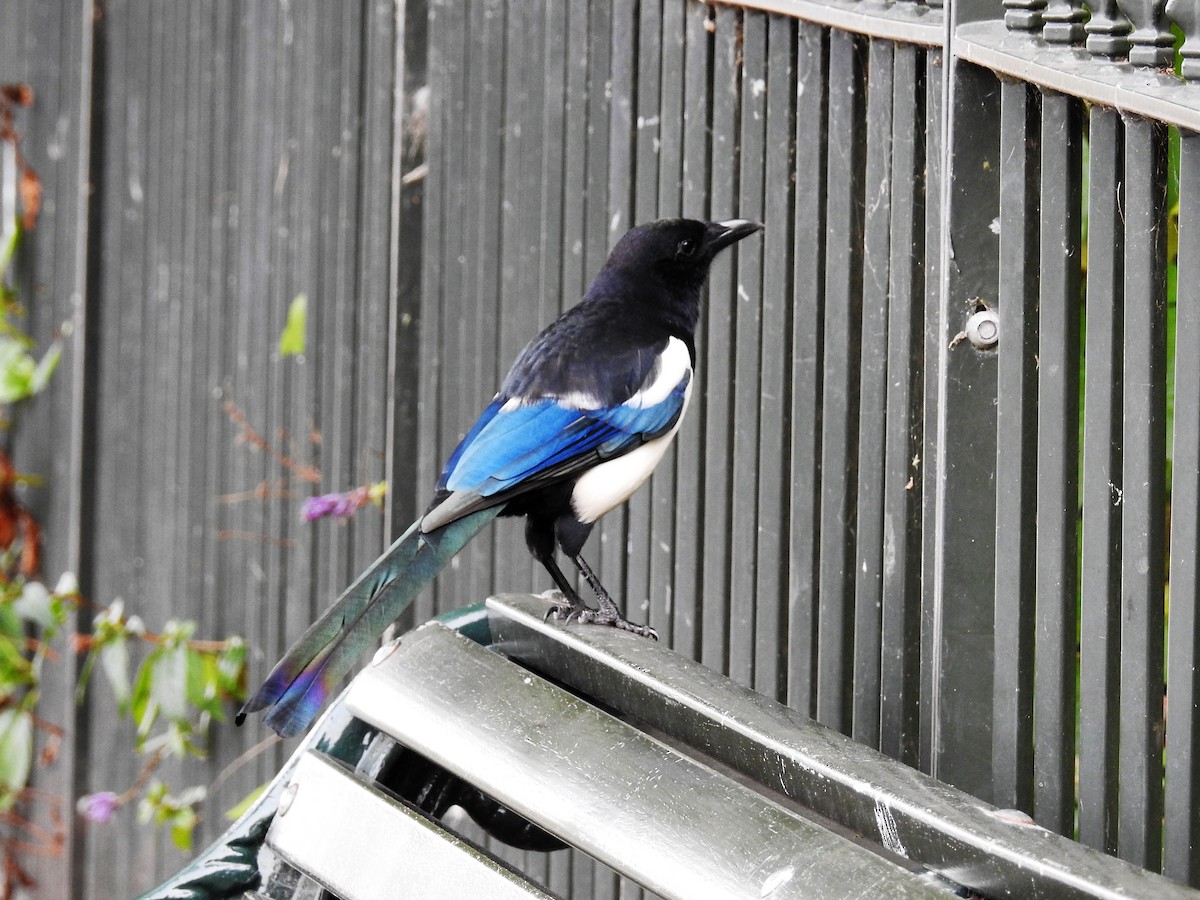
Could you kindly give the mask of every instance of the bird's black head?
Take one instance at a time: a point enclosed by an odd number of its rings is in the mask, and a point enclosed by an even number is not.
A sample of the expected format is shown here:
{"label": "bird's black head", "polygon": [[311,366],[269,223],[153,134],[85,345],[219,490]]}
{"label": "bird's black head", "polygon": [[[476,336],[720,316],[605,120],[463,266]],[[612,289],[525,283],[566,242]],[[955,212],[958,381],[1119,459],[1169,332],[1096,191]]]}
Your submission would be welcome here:
{"label": "bird's black head", "polygon": [[624,235],[613,250],[608,263],[609,267],[628,268],[649,274],[671,285],[701,286],[706,278],[712,260],[720,250],[762,229],[762,224],[753,221],[737,219],[720,222],[706,222],[689,219],[662,219],[635,227]]}
{"label": "bird's black head", "polygon": [[593,284],[588,296],[619,301],[633,319],[657,321],[672,334],[690,337],[698,320],[700,296],[713,259],[722,249],[764,228],[760,223],[739,219],[717,222],[706,222],[688,219],[663,219],[634,227],[620,239]]}

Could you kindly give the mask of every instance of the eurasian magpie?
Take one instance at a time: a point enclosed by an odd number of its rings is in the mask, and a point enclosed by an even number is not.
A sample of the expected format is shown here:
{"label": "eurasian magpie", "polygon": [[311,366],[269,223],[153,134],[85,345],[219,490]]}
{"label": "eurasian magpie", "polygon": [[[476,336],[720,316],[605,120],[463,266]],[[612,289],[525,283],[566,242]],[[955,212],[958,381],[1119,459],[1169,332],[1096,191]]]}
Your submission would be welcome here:
{"label": "eurasian magpie", "polygon": [[[633,228],[620,239],[582,300],[542,331],[520,353],[496,395],[448,459],[426,512],[311,626],[275,667],[236,718],[270,707],[264,720],[283,737],[306,729],[327,697],[363,652],[468,541],[497,515],[526,517],[525,539],[532,554],[547,570],[565,601],[550,612],[567,620],[608,625],[655,638],[653,629],[627,621],[580,552],[599,517],[628,499],[649,476],[670,445],[689,402],[696,355],[694,339],[703,287],[713,258],[722,249],[763,228],[760,223],[739,219],[717,222],[667,218]],[[588,608],[555,561],[556,546],[574,563],[597,597],[598,609]]]}

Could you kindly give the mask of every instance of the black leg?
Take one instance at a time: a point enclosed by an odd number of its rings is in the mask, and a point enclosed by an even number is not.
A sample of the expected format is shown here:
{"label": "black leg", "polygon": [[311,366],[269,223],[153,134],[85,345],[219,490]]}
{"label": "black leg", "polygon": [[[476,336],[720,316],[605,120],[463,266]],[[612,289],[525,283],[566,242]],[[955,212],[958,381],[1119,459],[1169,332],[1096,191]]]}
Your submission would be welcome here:
{"label": "black leg", "polygon": [[546,619],[552,615],[569,621],[591,611],[584,603],[556,562],[554,556],[555,541],[553,525],[529,515],[526,519],[526,542],[531,553],[547,571],[567,602],[565,606],[553,606],[546,612]]}
{"label": "black leg", "polygon": [[579,621],[583,623],[604,624],[657,640],[657,632],[649,626],[631,623],[622,616],[617,606],[592,569],[580,555],[572,555],[572,560],[596,595],[599,605],[599,611],[586,608],[578,614]]}
{"label": "black leg", "polygon": [[553,606],[547,611],[545,619],[552,615],[568,622],[577,618],[581,621],[585,621],[584,616],[593,613],[584,603],[551,556],[539,560],[549,573],[560,591],[568,601],[566,606]]}

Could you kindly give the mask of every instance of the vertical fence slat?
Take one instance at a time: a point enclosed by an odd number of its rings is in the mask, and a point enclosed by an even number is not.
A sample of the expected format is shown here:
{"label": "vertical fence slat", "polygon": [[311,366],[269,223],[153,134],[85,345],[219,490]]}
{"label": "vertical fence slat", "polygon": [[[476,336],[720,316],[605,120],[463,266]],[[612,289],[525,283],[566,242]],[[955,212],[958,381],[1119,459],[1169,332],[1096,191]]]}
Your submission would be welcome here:
{"label": "vertical fence slat", "polygon": [[853,549],[858,401],[857,389],[858,361],[856,353],[861,325],[862,147],[858,136],[863,126],[863,74],[859,48],[853,36],[834,30],[829,37],[829,84],[826,259],[821,469],[820,556],[817,712],[818,722],[845,732],[850,726],[853,649]]}
{"label": "vertical fence slat", "polygon": [[1164,854],[1163,873],[1171,878],[1200,887],[1200,827],[1195,814],[1200,805],[1200,658],[1200,587],[1197,568],[1200,558],[1200,402],[1200,270],[1200,134],[1182,132],[1180,155],[1180,206],[1175,346],[1175,392],[1170,546],[1171,553],[1167,659],[1167,705]]}
{"label": "vertical fence slat", "polygon": [[[704,406],[697,403],[688,415],[677,441],[677,477],[679,504],[676,509],[675,524],[672,646],[687,657],[700,658],[704,622],[701,577],[702,529],[707,501],[703,491],[704,429]],[[711,39],[706,29],[709,7],[688,3],[685,7],[685,26],[683,127],[681,213],[692,218],[708,219],[708,205],[709,51]],[[699,398],[707,396],[709,374],[706,363],[709,338],[705,327],[701,326],[697,338],[697,360],[693,396]]]}
{"label": "vertical fence slat", "polygon": [[816,710],[818,601],[820,448],[822,429],[821,414],[825,231],[827,52],[826,28],[803,21],[798,24],[795,125],[796,163],[792,288],[792,316],[790,382],[790,490],[788,564],[788,647],[787,704],[811,716]]}
{"label": "vertical fence slat", "polygon": [[[659,218],[659,174],[661,135],[664,125],[661,114],[662,45],[662,0],[640,0],[637,11],[638,17],[636,51],[633,61],[635,67],[632,123],[634,146],[634,193],[631,226]],[[625,608],[627,615],[634,621],[648,623],[670,634],[664,594],[655,595],[650,583],[650,560],[660,540],[670,541],[670,534],[657,534],[652,527],[652,504],[654,492],[671,478],[671,459],[669,454],[656,468],[650,483],[635,493],[625,505],[625,518],[627,523]]]}
{"label": "vertical fence slat", "polygon": [[[613,0],[610,40],[611,56],[608,157],[608,213],[606,217],[606,252],[634,224],[636,173],[634,113],[638,74],[636,44],[630,37],[637,33],[638,9],[635,0]],[[623,600],[624,612],[635,621],[644,621],[644,586],[636,595],[628,592],[627,574],[629,532],[627,526],[628,508],[619,508],[604,517],[591,540],[590,553],[599,558],[598,573],[602,581]]]}
{"label": "vertical fence slat", "polygon": [[577,152],[575,148],[587,148],[589,119],[588,86],[590,60],[589,35],[589,4],[567,4],[567,25],[564,43],[566,66],[566,91],[564,100],[563,183],[563,270],[558,308],[546,310],[548,317],[556,316],[583,295],[590,275],[584,267],[584,244],[587,178],[587,151]]}
{"label": "vertical fence slat", "polygon": [[[762,240],[754,239],[732,248],[735,258],[735,312],[734,381],[730,575],[729,676],[747,687],[754,684],[755,602],[755,562],[758,525],[757,497],[761,339]],[[742,24],[740,88],[741,107],[736,209],[738,217],[761,221],[763,214],[764,129],[766,114],[766,21],[763,15],[746,14]],[[714,177],[720,170],[714,160]]]}
{"label": "vertical fence slat", "polygon": [[[504,302],[526,287],[520,241],[524,222],[504,216],[504,200],[527,187],[521,166],[508,166],[510,148],[519,152],[525,145],[507,127],[512,120],[520,121],[530,107],[528,74],[515,72],[506,48],[515,40],[530,40],[524,26],[533,27],[534,21],[521,4],[511,8],[502,0],[478,0],[465,24],[470,56],[467,61],[467,143],[463,162],[465,231],[462,262],[466,269],[464,295],[449,302],[456,304],[461,321],[460,355],[447,357],[447,378],[454,381],[454,403],[443,426],[448,438],[443,461],[462,438],[498,386],[498,370],[512,359],[499,360],[500,350],[521,346],[536,329],[535,304],[525,301],[518,315],[508,316]],[[439,611],[450,610],[489,593],[494,585],[499,559],[507,566],[522,558],[516,553],[497,551],[497,547],[521,546],[519,536],[506,524],[485,531],[457,560],[451,589],[438,596]],[[542,48],[535,35],[523,52],[536,61]],[[515,579],[518,570],[515,565],[504,572]]]}
{"label": "vertical fence slat", "polygon": [[[446,142],[451,139],[452,103],[448,84],[454,63],[453,52],[457,44],[451,41],[448,19],[452,14],[441,0],[429,0],[428,29],[428,69],[430,92],[425,141],[427,168],[423,199],[424,222],[423,226],[421,300],[417,325],[419,333],[418,399],[415,405],[416,453],[416,482],[429,487],[436,483],[439,447],[433,437],[436,433],[443,359],[440,349],[443,335],[440,297],[445,273],[443,245],[448,211],[445,205],[451,176],[447,171]],[[432,602],[430,598],[434,591],[426,591],[413,602],[413,621],[424,621]]]}
{"label": "vertical fence slat", "polygon": [[859,741],[878,748],[880,736],[880,674],[882,647],[882,598],[884,531],[883,512],[887,387],[890,238],[891,215],[894,54],[892,42],[873,39],[869,44],[865,134],[866,146],[861,331],[859,366],[860,402],[857,443],[854,592],[852,736]]}
{"label": "vertical fence slat", "polygon": [[1120,614],[1121,451],[1121,378],[1123,282],[1122,223],[1123,133],[1117,112],[1096,107],[1090,113],[1088,224],[1089,257],[1087,275],[1082,505],[1081,634],[1085,636],[1080,648],[1079,839],[1100,850],[1115,851]]}
{"label": "vertical fence slat", "polygon": [[[443,462],[453,447],[446,423],[452,414],[449,399],[454,390],[452,383],[462,376],[451,369],[456,360],[464,358],[459,337],[461,317],[458,305],[464,296],[463,259],[464,197],[466,133],[465,129],[467,67],[470,56],[466,31],[468,4],[432,0],[430,26],[432,35],[430,71],[432,89],[429,146],[431,165],[426,206],[433,218],[426,227],[441,223],[439,232],[431,232],[425,264],[428,275],[422,303],[422,402],[418,404],[422,454],[418,474],[426,491],[436,482]],[[419,622],[431,617],[453,582],[449,574],[443,574],[435,583],[435,590],[423,592],[414,602],[414,619]]]}
{"label": "vertical fence slat", "polygon": [[[718,255],[711,268],[705,323],[706,357],[704,361],[706,375],[704,446],[705,450],[703,548],[704,629],[702,637],[701,662],[719,671],[728,672],[728,638],[730,573],[729,536],[732,526],[729,460],[732,455],[732,368],[730,359],[734,338],[734,305],[736,293],[732,253]],[[721,4],[716,7],[713,57],[710,162],[710,214],[720,219],[731,215],[736,207],[733,181],[728,170],[736,158],[737,128],[739,12],[735,9]]]}
{"label": "vertical fence slat", "polygon": [[1166,335],[1166,190],[1167,138],[1165,126],[1129,116],[1125,120],[1125,221],[1123,421],[1121,568],[1122,600],[1118,852],[1123,858],[1156,871],[1161,864],[1164,594]]}
{"label": "vertical fence slat", "polygon": [[940,273],[939,281],[927,293],[925,446],[920,466],[925,476],[922,614],[922,766],[939,778],[986,799],[991,787],[991,737],[995,487],[991,477],[996,451],[995,354],[977,351],[968,341],[956,341],[976,301],[998,296],[998,240],[992,226],[999,212],[999,88],[992,74],[931,52],[928,63],[928,84],[937,84],[948,64],[949,91],[944,108],[936,87],[927,94],[931,141],[929,149],[930,197],[939,199],[926,221],[942,224],[931,228],[928,271]]}
{"label": "vertical fence slat", "polygon": [[1038,469],[1038,544],[1035,667],[1035,815],[1040,826],[1068,834],[1073,824],[1076,692],[1075,655],[1077,537],[1080,268],[1079,188],[1081,176],[1081,126],[1078,100],[1045,91],[1042,99],[1040,275]]}
{"label": "vertical fence slat", "polygon": [[[790,326],[789,281],[786,266],[764,264],[759,300],[762,310],[759,414],[756,574],[755,591],[755,690],[781,701],[786,697],[786,616],[784,540],[787,532],[787,470],[784,449],[789,429],[787,402],[788,335]],[[781,15],[768,17],[769,56],[766,83],[766,135],[764,177],[762,260],[787,260],[791,239],[792,194],[790,187],[792,133],[794,21]]]}
{"label": "vertical fence slat", "polygon": [[914,766],[917,761],[917,710],[919,665],[920,527],[919,453],[921,448],[920,391],[924,365],[921,339],[923,331],[924,175],[924,52],[915,47],[899,45],[895,48],[889,282],[887,357],[886,442],[884,464],[882,583],[881,587],[880,750]]}
{"label": "vertical fence slat", "polygon": [[[676,521],[681,507],[691,507],[697,499],[694,493],[677,491],[677,458],[685,442],[694,443],[697,439],[696,422],[700,417],[689,414],[679,435],[657,469],[648,487],[651,511],[649,528],[644,540],[648,543],[650,621],[659,623],[660,639],[673,647],[677,594],[674,580],[675,558],[683,541],[676,532]],[[672,0],[666,0],[662,10],[660,72],[658,191],[657,215],[661,217],[680,217],[681,211],[685,54],[684,7]]]}
{"label": "vertical fence slat", "polygon": [[[473,192],[480,205],[474,217],[478,230],[476,304],[500,313],[487,321],[494,336],[479,372],[478,401],[481,409],[527,341],[552,319],[541,307],[536,250],[540,240],[535,236],[540,210],[541,115],[540,90],[545,74],[542,67],[541,14],[533,4],[498,4],[473,26],[495,34],[485,45],[490,52],[478,61],[491,75],[485,83],[479,103],[492,107],[485,110],[479,141],[472,154],[481,175]],[[482,592],[450,599],[454,607],[496,590],[545,590],[553,585],[525,551],[521,523],[502,520],[474,541],[467,553],[473,556],[494,545],[489,581],[478,585]],[[515,41],[522,49],[520,54],[511,53]],[[464,430],[472,424],[469,417],[459,427]]]}
{"label": "vertical fence slat", "polygon": [[997,432],[1006,438],[998,443],[996,459],[995,646],[993,765],[993,803],[1028,811],[1032,810],[1033,632],[1036,461],[1036,338],[1038,225],[1037,218],[1038,161],[1033,148],[1038,134],[1037,105],[1024,82],[1006,82],[1001,85],[1001,115],[999,251],[1002,274],[999,293],[999,341],[997,345]]}

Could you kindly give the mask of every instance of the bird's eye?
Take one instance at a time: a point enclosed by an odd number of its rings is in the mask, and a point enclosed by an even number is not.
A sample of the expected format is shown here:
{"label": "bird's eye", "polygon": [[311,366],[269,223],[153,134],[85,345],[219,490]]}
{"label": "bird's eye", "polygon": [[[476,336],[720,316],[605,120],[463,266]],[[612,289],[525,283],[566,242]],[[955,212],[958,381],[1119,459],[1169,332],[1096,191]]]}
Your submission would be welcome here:
{"label": "bird's eye", "polygon": [[692,239],[684,239],[678,243],[676,254],[676,258],[686,258],[692,256],[696,248],[696,242]]}

